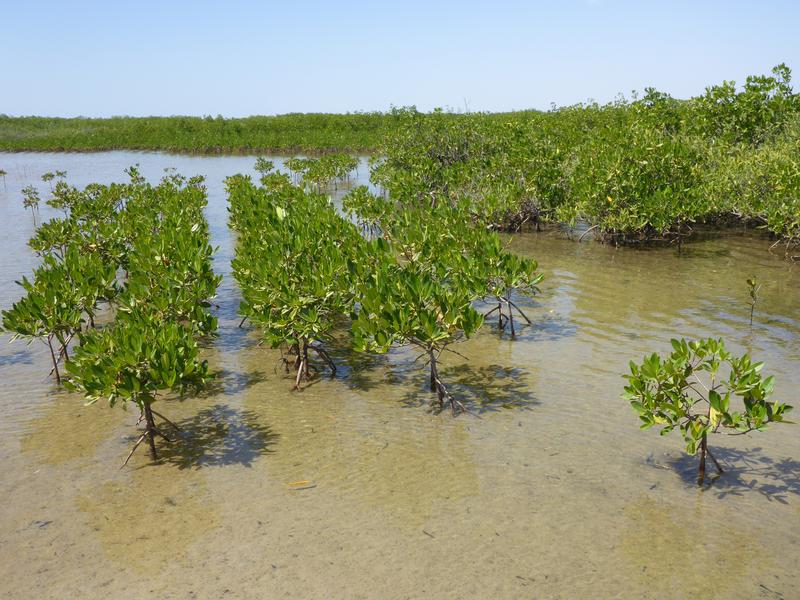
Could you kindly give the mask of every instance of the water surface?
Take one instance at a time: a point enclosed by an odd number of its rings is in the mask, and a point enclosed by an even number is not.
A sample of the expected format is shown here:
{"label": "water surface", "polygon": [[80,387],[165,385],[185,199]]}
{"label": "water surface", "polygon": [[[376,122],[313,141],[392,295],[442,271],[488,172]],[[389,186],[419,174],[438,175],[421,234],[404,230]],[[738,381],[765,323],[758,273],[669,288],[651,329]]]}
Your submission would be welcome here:
{"label": "water surface", "polygon": [[[228,267],[233,254],[222,181],[227,174],[252,171],[252,157],[194,157],[112,151],[95,154],[0,154],[0,167],[9,173],[0,190],[0,305],[7,308],[21,294],[14,282],[39,262],[25,244],[33,232],[32,216],[22,208],[19,189],[38,182],[43,172],[63,168],[76,185],[124,180],[123,169],[137,162],[146,177],[157,180],[165,167],[207,176],[211,233],[217,252],[214,267],[225,276],[219,292],[220,337],[205,352],[219,379],[201,398],[159,401],[159,410],[181,425],[186,438],[174,447],[162,446],[162,464],[151,465],[143,451],[120,470],[134,437],[135,412],[84,403],[46,379],[50,359],[43,344],[1,344],[0,437],[0,596],[12,598],[520,598],[800,598],[800,430],[787,424],[750,437],[713,439],[728,474],[702,490],[693,485],[695,461],[681,455],[681,438],[639,431],[636,415],[619,397],[628,361],[651,351],[667,351],[671,336],[724,336],[735,351],[750,351],[776,379],[776,398],[800,406],[800,267],[769,254],[763,237],[730,233],[675,249],[632,250],[566,240],[556,232],[514,236],[513,249],[537,259],[546,275],[539,298],[523,303],[534,323],[513,340],[488,326],[446,358],[442,374],[459,396],[468,400],[481,417],[432,415],[425,408],[430,398],[413,353],[401,350],[384,357],[353,356],[342,347],[333,349],[341,368],[336,378],[321,377],[301,393],[292,393],[277,352],[257,346],[258,333],[237,327],[238,293]],[[752,329],[745,278],[756,273],[763,284]]]}

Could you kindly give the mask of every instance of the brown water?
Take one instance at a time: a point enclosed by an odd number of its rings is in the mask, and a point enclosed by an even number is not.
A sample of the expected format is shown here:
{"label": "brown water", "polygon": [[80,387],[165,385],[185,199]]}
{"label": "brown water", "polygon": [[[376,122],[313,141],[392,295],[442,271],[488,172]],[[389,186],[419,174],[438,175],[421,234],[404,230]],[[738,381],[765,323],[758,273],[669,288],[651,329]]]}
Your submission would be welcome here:
{"label": "brown water", "polygon": [[[800,406],[800,268],[767,253],[767,241],[731,234],[686,246],[681,256],[672,249],[638,251],[564,240],[558,233],[520,235],[513,240],[515,250],[537,258],[547,277],[540,297],[526,305],[535,323],[513,341],[489,327],[457,348],[469,360],[450,354],[442,374],[460,396],[471,400],[482,418],[426,412],[425,377],[407,351],[376,358],[355,357],[336,349],[341,368],[336,379],[323,378],[296,394],[279,368],[279,352],[256,347],[257,334],[237,328],[237,292],[228,271],[232,250],[222,183],[224,175],[251,170],[248,157],[192,157],[118,152],[97,154],[0,154],[0,167],[9,172],[6,191],[0,186],[0,303],[5,308],[20,294],[13,282],[38,262],[25,244],[32,231],[31,215],[22,209],[18,190],[51,169],[66,169],[76,184],[122,180],[122,169],[138,161],[145,176],[157,178],[165,166],[208,177],[209,217],[221,273],[219,337],[206,354],[220,374],[215,386],[200,398],[161,402],[160,409],[185,429],[185,441],[163,449],[162,464],[151,465],[143,451],[120,470],[133,438],[135,413],[88,405],[47,381],[48,359],[43,345],[0,345],[0,409],[0,596],[13,598],[800,598],[800,429],[786,424],[749,437],[714,439],[728,474],[703,490],[693,485],[696,462],[681,455],[681,438],[639,431],[635,413],[619,397],[627,362],[653,350],[668,350],[670,336],[724,336],[735,351],[749,350],[777,378],[776,397]],[[754,325],[750,328],[746,277],[756,272],[763,283]]]}

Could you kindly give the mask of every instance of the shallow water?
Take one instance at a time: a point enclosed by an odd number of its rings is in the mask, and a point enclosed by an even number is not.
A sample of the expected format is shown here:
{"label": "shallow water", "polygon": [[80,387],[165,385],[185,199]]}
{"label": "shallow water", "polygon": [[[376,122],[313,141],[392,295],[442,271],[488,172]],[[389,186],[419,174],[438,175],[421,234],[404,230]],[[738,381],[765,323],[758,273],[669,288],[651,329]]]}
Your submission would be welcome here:
{"label": "shallow water", "polygon": [[[15,282],[38,262],[25,243],[34,230],[30,213],[23,210],[18,191],[48,170],[66,169],[73,184],[122,180],[125,167],[138,162],[145,177],[157,178],[165,167],[207,176],[211,232],[218,251],[215,268],[225,276],[219,293],[220,332],[206,355],[220,377],[201,398],[159,401],[159,409],[184,428],[184,441],[162,448],[162,464],[151,465],[142,451],[120,470],[133,438],[136,414],[102,405],[84,406],[80,398],[57,389],[45,376],[49,368],[45,346],[19,343],[1,345],[0,440],[0,596],[12,598],[519,598],[799,598],[800,589],[800,429],[778,425],[763,434],[714,441],[728,473],[704,490],[693,485],[695,461],[681,455],[681,438],[639,431],[635,413],[619,397],[628,360],[668,349],[670,336],[724,336],[735,351],[749,350],[777,380],[776,398],[800,405],[800,269],[767,252],[769,243],[758,237],[730,233],[675,249],[631,250],[565,240],[556,232],[515,236],[513,248],[538,259],[546,277],[540,296],[524,304],[534,323],[513,340],[488,326],[447,358],[442,373],[460,397],[470,400],[480,417],[429,414],[425,375],[404,350],[376,358],[353,356],[337,347],[338,374],[295,394],[280,367],[280,352],[257,347],[257,333],[237,328],[237,291],[228,269],[233,250],[222,183],[223,176],[250,171],[253,158],[176,156],[153,153],[114,152],[97,154],[0,154],[0,167],[9,173],[0,189],[0,305],[7,308],[20,294]],[[745,278],[756,272],[763,284],[752,329]]]}

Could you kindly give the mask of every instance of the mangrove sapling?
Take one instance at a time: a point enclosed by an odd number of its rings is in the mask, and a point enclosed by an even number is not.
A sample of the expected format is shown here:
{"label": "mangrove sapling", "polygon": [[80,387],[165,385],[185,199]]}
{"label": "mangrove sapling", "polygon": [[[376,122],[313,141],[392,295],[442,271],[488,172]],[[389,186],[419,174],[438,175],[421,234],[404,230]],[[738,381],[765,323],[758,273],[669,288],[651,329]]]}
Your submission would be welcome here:
{"label": "mangrove sapling", "polygon": [[144,421],[144,429],[125,460],[124,467],[143,440],[148,442],[152,460],[157,460],[155,437],[171,440],[156,424],[155,417],[161,417],[165,422],[171,423],[152,408],[160,393],[167,390],[182,393],[190,389],[198,389],[211,379],[207,362],[198,359],[199,349],[189,329],[177,323],[160,321],[145,314],[140,314],[135,318],[122,320],[102,330],[91,330],[79,334],[80,342],[67,366],[69,377],[67,387],[84,395],[91,404],[105,397],[111,406],[133,402],[140,410],[140,422]]}
{"label": "mangrove sapling", "polygon": [[466,411],[466,406],[449,392],[439,370],[439,359],[442,353],[449,350],[449,346],[463,337],[469,337],[480,328],[484,318],[472,306],[472,297],[468,289],[454,285],[444,285],[416,264],[397,265],[389,254],[383,253],[383,260],[377,260],[363,280],[359,295],[360,305],[358,313],[352,324],[353,344],[356,351],[370,351],[385,353],[394,345],[412,345],[420,351],[430,368],[430,390],[436,394],[437,408],[441,412],[448,404],[455,416],[459,410]]}
{"label": "mangrove sapling", "polygon": [[74,285],[74,281],[63,264],[48,256],[44,259],[44,264],[35,270],[32,281],[24,277],[16,283],[25,290],[26,295],[12,305],[11,309],[2,311],[2,329],[12,334],[12,341],[19,338],[25,338],[30,342],[36,339],[42,339],[48,347],[52,363],[52,370],[57,382],[61,384],[61,374],[58,367],[58,363],[61,357],[66,355],[66,347],[81,325],[81,316],[84,311],[85,296],[79,286]]}
{"label": "mangrove sapling", "polygon": [[28,185],[22,189],[23,201],[23,207],[31,209],[34,225],[36,225],[36,213],[38,213],[38,209],[41,198],[40,197],[38,189],[31,185]]}
{"label": "mangrove sapling", "polygon": [[750,327],[753,323],[754,311],[755,307],[758,300],[758,293],[762,285],[758,283],[756,275],[746,280],[748,286],[750,299]]}
{"label": "mangrove sapling", "polygon": [[29,247],[41,256],[51,254],[60,259],[66,254],[68,248],[80,237],[81,233],[78,223],[71,219],[57,218],[53,218],[48,221],[43,223],[37,228],[35,233],[28,243]]}
{"label": "mangrove sapling", "polygon": [[470,255],[465,260],[466,267],[464,277],[472,277],[475,282],[476,291],[481,297],[493,299],[498,304],[483,316],[487,317],[496,311],[498,315],[498,329],[503,330],[508,324],[512,339],[515,337],[514,310],[530,325],[531,321],[511,297],[515,293],[521,293],[532,297],[539,292],[538,285],[543,279],[543,274],[537,272],[538,264],[535,260],[524,258],[510,252],[504,247],[496,233],[487,231],[478,230],[479,241],[473,244]]}
{"label": "mangrove sapling", "polygon": [[51,197],[47,200],[46,204],[63,212],[66,217],[80,205],[91,205],[97,203],[99,199],[105,199],[110,188],[96,184],[90,184],[83,192],[63,181],[57,181],[54,188],[51,191]]}
{"label": "mangrove sapling", "polygon": [[369,239],[373,239],[383,233],[384,223],[391,224],[392,214],[395,210],[394,205],[385,198],[372,194],[367,186],[357,186],[342,199],[342,208],[359,227],[363,236]]}
{"label": "mangrove sapling", "polygon": [[41,178],[42,181],[49,184],[51,192],[53,190],[52,183],[52,181],[56,178],[55,173],[51,172],[47,172],[42,175]]}
{"label": "mangrove sapling", "polygon": [[[624,377],[628,380],[623,397],[629,401],[642,422],[641,428],[646,429],[656,425],[664,426],[660,432],[663,436],[677,427],[683,435],[687,453],[693,456],[699,453],[698,484],[702,486],[706,475],[706,457],[710,457],[720,475],[724,471],[709,447],[708,434],[744,435],[752,431],[763,431],[768,423],[784,421],[784,416],[793,407],[776,401],[769,401],[774,385],[773,377],[763,377],[761,371],[764,363],[753,363],[747,354],[737,358],[727,351],[722,340],[709,338],[698,341],[672,340],[673,352],[665,359],[654,353],[638,365],[631,361],[630,366],[631,374]],[[731,404],[736,397],[741,398],[741,407],[738,411]]]}
{"label": "mangrove sapling", "polygon": [[262,176],[265,176],[269,173],[274,170],[275,167],[274,162],[269,160],[264,157],[258,157],[255,162],[254,169],[257,172]]}
{"label": "mangrove sapling", "polygon": [[291,157],[284,162],[285,166],[290,172],[292,176],[292,181],[296,184],[298,184],[310,165],[312,159],[297,157]]}

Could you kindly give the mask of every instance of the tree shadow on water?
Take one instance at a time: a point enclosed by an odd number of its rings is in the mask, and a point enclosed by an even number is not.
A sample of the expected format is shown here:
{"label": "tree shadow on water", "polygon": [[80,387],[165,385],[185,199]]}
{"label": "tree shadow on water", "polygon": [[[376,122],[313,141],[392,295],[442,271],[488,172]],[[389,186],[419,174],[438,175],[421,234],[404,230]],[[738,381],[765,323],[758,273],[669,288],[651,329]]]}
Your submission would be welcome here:
{"label": "tree shadow on water", "polygon": [[388,368],[389,359],[387,354],[360,353],[353,351],[349,351],[332,356],[337,365],[337,376],[341,375],[344,381],[351,389],[370,392],[386,382],[375,375],[379,370]]}
{"label": "tree shadow on water", "polygon": [[194,397],[205,398],[209,398],[214,396],[227,394],[234,395],[241,393],[250,387],[266,380],[266,376],[262,372],[258,371],[247,373],[223,369],[216,371],[212,380],[205,385],[203,389],[199,390]]}
{"label": "tree shadow on water", "polygon": [[532,322],[534,323],[522,330],[524,337],[533,341],[557,341],[566,338],[575,336],[577,332],[577,326],[573,323],[563,317],[549,315]]}
{"label": "tree shadow on water", "polygon": [[167,424],[158,425],[172,439],[171,443],[164,443],[159,446],[159,462],[170,463],[182,469],[231,465],[236,464],[250,467],[255,460],[263,455],[275,451],[270,448],[276,443],[279,436],[267,426],[259,423],[257,415],[249,411],[243,411],[218,404],[201,411],[195,416],[177,422],[179,433]]}
{"label": "tree shadow on water", "polygon": [[[533,406],[541,404],[531,392],[527,379],[527,372],[523,369],[491,365],[475,367],[465,363],[439,369],[440,378],[454,398],[463,403],[468,411],[480,414],[508,409],[530,410]],[[402,400],[409,407],[432,402],[435,397],[434,392],[409,391]],[[414,377],[427,382],[429,370],[425,369],[414,369]],[[406,372],[410,379],[412,371]]]}
{"label": "tree shadow on water", "polygon": [[[705,490],[713,493],[720,498],[731,496],[742,496],[748,493],[759,493],[769,500],[787,504],[789,495],[800,495],[800,461],[789,458],[776,459],[764,454],[761,447],[737,449],[712,447],[712,451],[724,470],[724,474],[718,475],[712,461],[707,461]],[[669,468],[674,469],[687,484],[696,485],[697,480],[698,458],[683,454],[669,460]]]}
{"label": "tree shadow on water", "polygon": [[[514,319],[515,335],[517,339],[529,341],[557,341],[565,338],[574,337],[577,333],[577,326],[569,320],[560,315],[548,313],[542,314],[538,306],[523,302],[518,305],[531,320],[530,324],[514,310]],[[511,331],[509,325],[506,321],[501,329],[498,325],[498,312],[486,316],[489,311],[496,308],[496,304],[487,303],[479,308],[486,317],[484,327],[488,331],[510,338]]]}
{"label": "tree shadow on water", "polygon": [[0,355],[0,367],[11,366],[23,364],[29,365],[33,363],[32,357],[30,351],[26,350],[20,350],[8,355]]}

